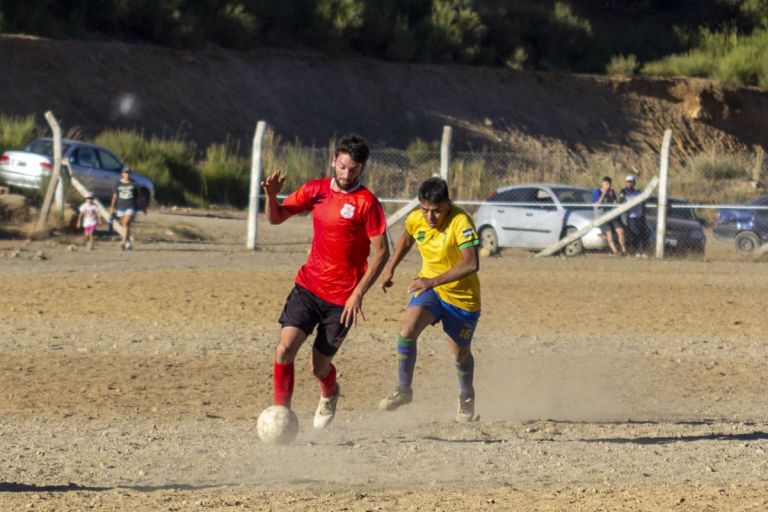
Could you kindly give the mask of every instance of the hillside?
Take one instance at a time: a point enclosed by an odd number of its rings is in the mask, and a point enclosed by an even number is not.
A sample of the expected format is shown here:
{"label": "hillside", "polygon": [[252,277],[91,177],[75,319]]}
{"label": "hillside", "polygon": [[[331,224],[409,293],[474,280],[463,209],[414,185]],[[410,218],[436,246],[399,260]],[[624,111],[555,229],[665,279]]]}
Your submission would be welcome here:
{"label": "hillside", "polygon": [[[398,64],[350,57],[271,49],[242,53],[213,48],[195,52],[109,42],[54,41],[29,37],[0,35],[0,59],[4,84],[0,100],[1,113],[23,115],[54,110],[66,129],[78,127],[84,136],[91,136],[106,128],[127,127],[162,136],[181,134],[202,146],[229,138],[247,145],[257,119],[266,119],[281,138],[323,145],[337,133],[356,130],[378,146],[404,147],[414,139],[437,140],[444,124],[454,125],[457,148],[491,147],[506,151],[520,151],[526,148],[553,148],[579,153],[611,152],[631,158],[655,152],[665,127],[675,131],[675,155],[679,157],[711,148],[738,150],[758,144],[768,148],[768,92],[755,89],[727,89],[699,79],[622,79],[583,75],[553,74],[464,66]],[[120,99],[132,95],[131,109],[120,112]]]}

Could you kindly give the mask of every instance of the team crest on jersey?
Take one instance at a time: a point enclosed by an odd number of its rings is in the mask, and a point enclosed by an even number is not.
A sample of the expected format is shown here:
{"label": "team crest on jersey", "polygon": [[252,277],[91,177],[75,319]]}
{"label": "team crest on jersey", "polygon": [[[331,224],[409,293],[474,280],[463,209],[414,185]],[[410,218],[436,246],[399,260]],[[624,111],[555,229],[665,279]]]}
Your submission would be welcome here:
{"label": "team crest on jersey", "polygon": [[346,219],[351,219],[354,215],[355,210],[355,206],[347,203],[348,204],[344,204],[344,205],[340,211],[341,216]]}
{"label": "team crest on jersey", "polygon": [[473,229],[469,228],[462,232],[462,237],[467,238],[471,237],[474,233]]}
{"label": "team crest on jersey", "polygon": [[426,232],[422,230],[421,230],[417,232],[416,237],[417,242],[421,243],[424,242],[426,236]]}

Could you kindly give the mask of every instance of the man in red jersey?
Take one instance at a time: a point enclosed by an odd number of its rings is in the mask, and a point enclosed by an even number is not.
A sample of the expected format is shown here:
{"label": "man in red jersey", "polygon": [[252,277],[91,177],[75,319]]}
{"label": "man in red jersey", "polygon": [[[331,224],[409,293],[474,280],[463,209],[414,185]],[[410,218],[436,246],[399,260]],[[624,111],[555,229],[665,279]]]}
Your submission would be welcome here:
{"label": "man in red jersey", "polygon": [[[271,224],[279,224],[297,213],[311,211],[313,220],[313,238],[307,262],[298,270],[293,289],[287,299],[279,321],[282,326],[274,365],[273,386],[273,404],[290,407],[294,382],[294,361],[300,347],[317,326],[317,334],[312,349],[311,370],[320,383],[321,397],[314,419],[314,428],[326,428],[334,418],[339,391],[332,359],[352,326],[357,324],[358,318],[364,318],[362,307],[363,296],[374,283],[389,257],[385,217],[378,199],[359,182],[369,155],[369,150],[364,140],[354,135],[346,135],[339,140],[332,162],[333,177],[307,181],[280,204],[276,201],[286,179],[278,172],[268,176],[262,184],[266,194],[265,214]],[[375,250],[369,266],[368,261],[371,244]]]}

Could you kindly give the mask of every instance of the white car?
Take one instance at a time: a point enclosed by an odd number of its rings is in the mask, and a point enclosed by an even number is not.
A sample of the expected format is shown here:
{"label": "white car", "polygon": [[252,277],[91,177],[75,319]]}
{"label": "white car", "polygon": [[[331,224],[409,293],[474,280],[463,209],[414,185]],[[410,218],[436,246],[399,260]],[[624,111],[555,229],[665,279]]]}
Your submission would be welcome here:
{"label": "white car", "polygon": [[[79,141],[63,139],[62,144],[62,158],[68,162],[73,174],[87,189],[95,194],[97,198],[109,204],[114,187],[121,176],[121,171],[124,165],[116,156],[104,147]],[[50,175],[53,165],[53,142],[49,137],[32,140],[22,151],[6,151],[0,158],[0,179],[9,185],[22,188],[40,188],[44,178]],[[130,176],[139,187],[144,205],[151,205],[154,199],[155,189],[153,182],[145,176],[135,172]]]}
{"label": "white car", "polygon": [[[567,185],[551,184],[526,184],[499,188],[487,200],[489,204],[482,204],[474,217],[481,241],[481,247],[486,249],[492,254],[496,253],[500,248],[511,247],[539,250],[552,246],[567,235],[590,224],[596,216],[589,189]],[[607,248],[607,243],[599,228],[593,228],[582,238],[566,246],[562,251],[567,255],[576,255],[585,250],[601,250]]]}

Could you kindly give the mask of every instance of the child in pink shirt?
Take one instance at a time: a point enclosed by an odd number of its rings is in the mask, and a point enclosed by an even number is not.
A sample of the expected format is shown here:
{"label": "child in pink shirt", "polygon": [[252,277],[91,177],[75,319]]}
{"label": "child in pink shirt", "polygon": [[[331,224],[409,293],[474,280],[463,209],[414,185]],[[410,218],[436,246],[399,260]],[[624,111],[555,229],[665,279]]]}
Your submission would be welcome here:
{"label": "child in pink shirt", "polygon": [[78,226],[83,228],[84,232],[87,250],[93,249],[93,244],[94,240],[93,235],[97,225],[100,223],[100,218],[98,208],[94,201],[94,194],[89,192],[86,196],[86,202],[79,207]]}

